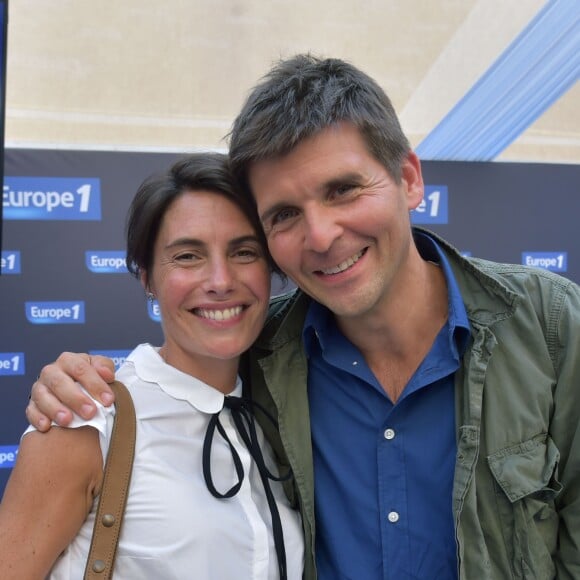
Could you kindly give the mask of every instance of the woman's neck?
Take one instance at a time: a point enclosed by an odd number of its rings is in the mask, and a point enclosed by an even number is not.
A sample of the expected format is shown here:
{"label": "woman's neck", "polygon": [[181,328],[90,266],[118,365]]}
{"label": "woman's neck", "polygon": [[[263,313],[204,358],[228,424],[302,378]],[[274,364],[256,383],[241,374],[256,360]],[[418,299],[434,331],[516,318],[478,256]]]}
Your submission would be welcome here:
{"label": "woman's neck", "polygon": [[185,353],[172,351],[165,343],[159,350],[159,354],[165,363],[181,371],[194,377],[226,395],[232,392],[236,385],[239,363],[239,356],[228,359],[221,359],[210,357],[197,357],[189,356]]}

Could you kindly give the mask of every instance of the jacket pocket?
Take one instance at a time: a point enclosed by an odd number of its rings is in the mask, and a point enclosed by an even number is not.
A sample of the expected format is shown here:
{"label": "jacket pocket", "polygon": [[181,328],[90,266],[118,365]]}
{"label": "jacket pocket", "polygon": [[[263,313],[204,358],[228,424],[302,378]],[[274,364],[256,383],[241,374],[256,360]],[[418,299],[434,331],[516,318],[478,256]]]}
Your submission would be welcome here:
{"label": "jacket pocket", "polygon": [[512,565],[515,578],[529,580],[546,580],[555,578],[555,567],[553,563],[553,556],[557,548],[558,518],[554,502],[562,487],[558,479],[558,465],[560,454],[555,444],[547,434],[540,434],[529,440],[496,452],[488,457],[488,463],[496,483],[496,500],[507,552],[512,558]]}

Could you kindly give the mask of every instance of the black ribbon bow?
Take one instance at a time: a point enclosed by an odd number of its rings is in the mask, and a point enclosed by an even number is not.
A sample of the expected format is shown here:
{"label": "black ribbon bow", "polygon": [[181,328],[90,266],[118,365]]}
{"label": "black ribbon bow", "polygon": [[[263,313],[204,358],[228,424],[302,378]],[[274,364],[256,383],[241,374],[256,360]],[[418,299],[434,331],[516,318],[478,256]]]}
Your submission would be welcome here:
{"label": "black ribbon bow", "polygon": [[[269,481],[287,481],[292,475],[291,469],[283,476],[277,476],[271,473],[267,467],[258,440],[255,423],[254,408],[259,409],[270,422],[277,427],[275,419],[270,415],[266,409],[254,401],[243,397],[227,396],[224,399],[224,407],[230,409],[233,421],[236,428],[257,466],[264,488],[271,516],[275,547],[281,580],[287,580],[287,568],[282,525],[277,505]],[[221,499],[231,498],[237,494],[241,487],[244,477],[244,471],[240,457],[234,446],[229,439],[219,419],[220,411],[211,416],[205,435],[203,449],[203,473],[207,488],[214,497]],[[227,443],[230,449],[238,480],[226,493],[220,493],[214,485],[211,470],[210,460],[212,443],[216,428],[221,436]]]}

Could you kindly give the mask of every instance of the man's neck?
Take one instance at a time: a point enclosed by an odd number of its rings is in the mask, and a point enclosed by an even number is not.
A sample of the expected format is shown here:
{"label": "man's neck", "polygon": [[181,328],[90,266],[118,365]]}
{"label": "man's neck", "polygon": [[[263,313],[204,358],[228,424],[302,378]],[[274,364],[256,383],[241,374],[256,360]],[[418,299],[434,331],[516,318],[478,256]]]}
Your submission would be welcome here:
{"label": "man's neck", "polygon": [[394,291],[381,307],[368,316],[337,320],[337,324],[345,336],[360,350],[371,369],[393,402],[397,400],[408,381],[430,349],[437,335],[447,320],[448,312],[448,294],[444,274],[438,266],[420,259],[412,273],[403,283],[399,291]]}

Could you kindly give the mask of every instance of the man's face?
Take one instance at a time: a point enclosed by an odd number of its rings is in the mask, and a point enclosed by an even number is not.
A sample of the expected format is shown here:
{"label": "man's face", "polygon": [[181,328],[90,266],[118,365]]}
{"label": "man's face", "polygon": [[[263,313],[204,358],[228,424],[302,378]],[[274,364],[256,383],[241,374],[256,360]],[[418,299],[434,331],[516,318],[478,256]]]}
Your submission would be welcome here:
{"label": "man's face", "polygon": [[397,184],[380,162],[371,155],[357,128],[347,122],[327,128],[302,142],[286,155],[254,163],[249,172],[250,184],[273,258],[284,272],[304,291],[331,310],[340,318],[380,315],[393,292],[405,292],[404,286],[413,268],[409,252],[412,242],[409,212],[420,203],[423,193],[420,163],[412,152],[403,163],[401,183]]}

